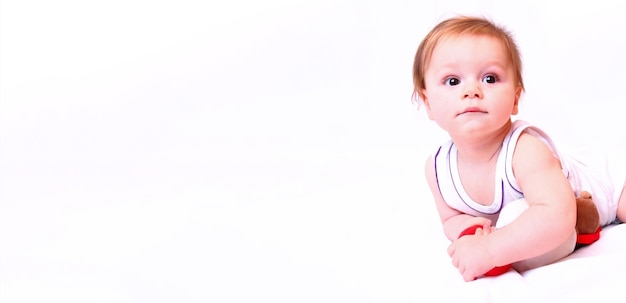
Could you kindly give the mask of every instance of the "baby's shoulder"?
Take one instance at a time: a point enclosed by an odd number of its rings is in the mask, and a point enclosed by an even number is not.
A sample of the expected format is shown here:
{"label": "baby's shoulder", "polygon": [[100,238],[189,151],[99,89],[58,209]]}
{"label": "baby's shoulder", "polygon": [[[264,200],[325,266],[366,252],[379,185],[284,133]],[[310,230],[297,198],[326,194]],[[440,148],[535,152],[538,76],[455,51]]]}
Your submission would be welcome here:
{"label": "baby's shoulder", "polygon": [[538,163],[551,160],[555,158],[555,154],[551,146],[544,139],[529,133],[523,133],[519,136],[513,155],[513,165],[518,164],[525,165],[528,163]]}

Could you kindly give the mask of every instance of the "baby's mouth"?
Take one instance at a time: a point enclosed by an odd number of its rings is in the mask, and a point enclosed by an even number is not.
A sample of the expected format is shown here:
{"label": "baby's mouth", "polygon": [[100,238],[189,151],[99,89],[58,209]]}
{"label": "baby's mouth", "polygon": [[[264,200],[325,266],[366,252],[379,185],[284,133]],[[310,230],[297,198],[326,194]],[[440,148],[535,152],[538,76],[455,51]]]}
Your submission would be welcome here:
{"label": "baby's mouth", "polygon": [[488,112],[477,107],[469,107],[465,109],[460,113],[458,115],[468,114],[479,113],[486,113]]}

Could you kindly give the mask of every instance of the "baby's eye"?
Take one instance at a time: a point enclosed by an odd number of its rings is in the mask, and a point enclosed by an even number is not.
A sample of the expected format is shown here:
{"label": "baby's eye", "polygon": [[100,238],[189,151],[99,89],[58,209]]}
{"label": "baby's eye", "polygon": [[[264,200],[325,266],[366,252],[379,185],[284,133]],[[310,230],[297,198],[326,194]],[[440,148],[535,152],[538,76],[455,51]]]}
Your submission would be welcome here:
{"label": "baby's eye", "polygon": [[453,77],[449,77],[444,80],[444,84],[450,86],[454,86],[460,84],[460,80],[457,78]]}
{"label": "baby's eye", "polygon": [[490,83],[490,84],[495,83],[496,83],[498,79],[497,78],[495,75],[488,75],[483,78],[483,82]]}

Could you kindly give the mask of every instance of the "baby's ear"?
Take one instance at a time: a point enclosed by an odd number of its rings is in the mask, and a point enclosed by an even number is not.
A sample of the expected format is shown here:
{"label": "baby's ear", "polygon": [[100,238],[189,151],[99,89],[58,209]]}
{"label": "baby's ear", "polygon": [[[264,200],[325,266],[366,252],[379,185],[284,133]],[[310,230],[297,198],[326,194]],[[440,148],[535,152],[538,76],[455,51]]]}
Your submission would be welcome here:
{"label": "baby's ear", "polygon": [[433,120],[433,118],[431,115],[431,109],[428,97],[427,96],[426,91],[425,89],[421,89],[418,95],[419,99],[426,109],[427,114],[430,120]]}
{"label": "baby's ear", "polygon": [[522,87],[520,86],[519,86],[516,88],[515,95],[514,105],[512,111],[512,115],[517,115],[518,113],[518,109],[519,101],[521,97],[522,91]]}
{"label": "baby's ear", "polygon": [[426,89],[420,89],[418,93],[418,98],[421,102],[422,103],[428,108],[430,108],[429,101],[426,93]]}

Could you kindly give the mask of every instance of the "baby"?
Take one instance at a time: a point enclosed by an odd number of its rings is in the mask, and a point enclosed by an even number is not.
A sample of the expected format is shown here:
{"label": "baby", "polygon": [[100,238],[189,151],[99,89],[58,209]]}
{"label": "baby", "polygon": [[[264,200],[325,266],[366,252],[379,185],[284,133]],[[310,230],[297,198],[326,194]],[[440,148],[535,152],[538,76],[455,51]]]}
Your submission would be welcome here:
{"label": "baby", "polygon": [[[575,197],[582,191],[591,192],[600,214],[601,226],[626,221],[626,169],[622,167],[614,172],[589,167],[559,151],[546,133],[525,121],[513,121],[512,116],[518,114],[518,102],[524,89],[521,58],[515,42],[507,30],[487,19],[465,16],[448,19],[435,26],[419,45],[413,67],[414,95],[425,108],[429,118],[449,134],[450,140],[439,147],[426,161],[425,173],[446,235],[452,242],[448,249],[454,265],[466,281],[474,280],[494,268],[510,265],[516,270],[522,271],[552,263],[570,254],[574,249],[576,242],[576,210]],[[521,200],[527,203],[513,220],[494,228],[501,212],[511,202]],[[470,235],[458,238],[461,233],[475,225],[481,226]]]}

